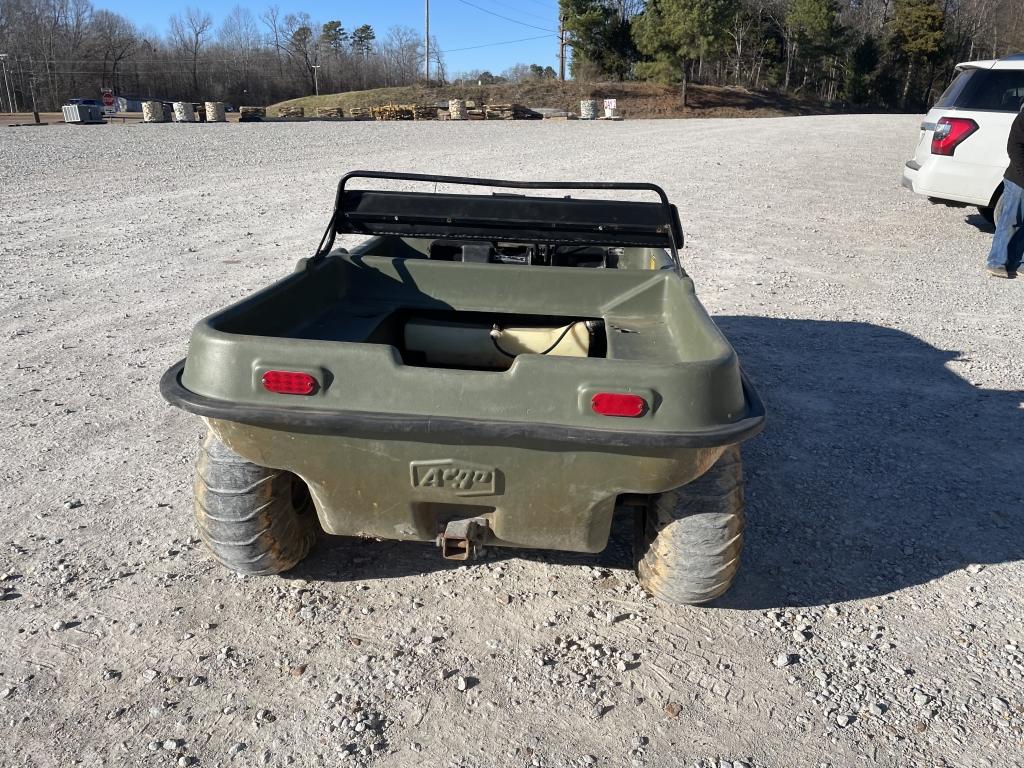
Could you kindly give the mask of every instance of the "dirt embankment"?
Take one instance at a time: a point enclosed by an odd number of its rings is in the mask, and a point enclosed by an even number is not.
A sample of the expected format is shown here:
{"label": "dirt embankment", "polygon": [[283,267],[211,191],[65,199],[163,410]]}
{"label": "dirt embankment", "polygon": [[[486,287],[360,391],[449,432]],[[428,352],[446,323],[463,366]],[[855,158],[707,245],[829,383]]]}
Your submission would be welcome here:
{"label": "dirt embankment", "polygon": [[491,85],[452,85],[431,88],[420,86],[386,88],[298,98],[275,104],[268,108],[268,114],[275,115],[280,107],[303,106],[309,116],[319,107],[340,107],[344,110],[390,104],[430,103],[443,102],[453,98],[473,100],[480,104],[518,103],[533,108],[548,108],[579,112],[581,98],[617,99],[620,114],[628,118],[752,117],[822,114],[834,111],[824,105],[767,91],[757,91],[735,87],[722,87],[691,84],[688,91],[688,107],[682,107],[679,88],[647,83],[586,83],[531,80],[520,83],[502,83]]}

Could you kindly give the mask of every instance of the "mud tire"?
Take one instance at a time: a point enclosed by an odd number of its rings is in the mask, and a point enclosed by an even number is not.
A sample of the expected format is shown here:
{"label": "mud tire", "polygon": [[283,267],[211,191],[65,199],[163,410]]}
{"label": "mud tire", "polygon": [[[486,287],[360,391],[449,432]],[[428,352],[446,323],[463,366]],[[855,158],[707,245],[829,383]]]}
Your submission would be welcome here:
{"label": "mud tire", "polygon": [[252,575],[277,574],[291,569],[309,553],[319,533],[317,516],[305,483],[293,473],[259,466],[241,458],[209,431],[203,443],[196,465],[194,493],[194,511],[200,536],[218,562],[236,572]]}
{"label": "mud tire", "polygon": [[730,446],[705,474],[689,484],[651,497],[649,505],[638,514],[634,547],[635,565],[640,584],[655,597],[672,604],[701,604],[717,598],[729,589],[739,568],[745,523],[742,460],[739,446]]}

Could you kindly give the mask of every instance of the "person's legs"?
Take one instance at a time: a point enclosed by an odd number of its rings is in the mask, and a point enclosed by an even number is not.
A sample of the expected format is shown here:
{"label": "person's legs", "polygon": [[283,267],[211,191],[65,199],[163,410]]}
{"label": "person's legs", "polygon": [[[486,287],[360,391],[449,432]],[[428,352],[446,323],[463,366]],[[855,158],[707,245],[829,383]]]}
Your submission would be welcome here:
{"label": "person's legs", "polygon": [[1015,216],[1012,226],[1012,234],[1009,241],[1006,267],[1009,272],[1016,272],[1024,259],[1024,189],[1016,185],[1016,197]]}
{"label": "person's legs", "polygon": [[1009,273],[1015,272],[1020,265],[1024,254],[1024,189],[1009,180],[1005,180],[1002,201],[1002,209],[996,225],[996,232],[987,262],[989,268],[1003,268]]}

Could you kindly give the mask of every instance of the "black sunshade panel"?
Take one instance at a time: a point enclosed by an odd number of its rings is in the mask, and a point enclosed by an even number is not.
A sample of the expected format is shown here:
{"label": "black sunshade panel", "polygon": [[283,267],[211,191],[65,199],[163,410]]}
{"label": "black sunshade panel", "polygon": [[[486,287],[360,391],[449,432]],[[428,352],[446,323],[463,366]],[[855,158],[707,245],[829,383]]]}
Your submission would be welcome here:
{"label": "black sunshade panel", "polygon": [[344,190],[335,224],[338,233],[489,240],[671,248],[670,228],[677,226],[678,216],[674,206],[670,206],[672,221],[666,221],[666,207],[659,203],[495,194],[491,195],[450,194],[366,190]]}

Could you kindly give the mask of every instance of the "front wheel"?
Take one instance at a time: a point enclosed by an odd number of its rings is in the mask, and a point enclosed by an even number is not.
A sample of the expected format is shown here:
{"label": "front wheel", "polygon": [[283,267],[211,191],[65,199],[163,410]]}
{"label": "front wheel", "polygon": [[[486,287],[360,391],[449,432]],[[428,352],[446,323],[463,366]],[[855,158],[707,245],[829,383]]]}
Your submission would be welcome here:
{"label": "front wheel", "polygon": [[701,604],[717,598],[729,589],[739,568],[745,526],[742,460],[739,446],[730,446],[704,475],[684,486],[653,496],[647,508],[640,513],[634,545],[636,571],[642,587],[656,597],[673,604]]}
{"label": "front wheel", "polygon": [[317,516],[307,487],[300,477],[290,472],[268,468],[249,462],[230,449],[211,431],[204,440],[196,466],[194,497],[195,516],[200,536],[218,562],[232,570],[249,575],[275,574],[289,570],[306,556],[315,542],[319,531]]}

